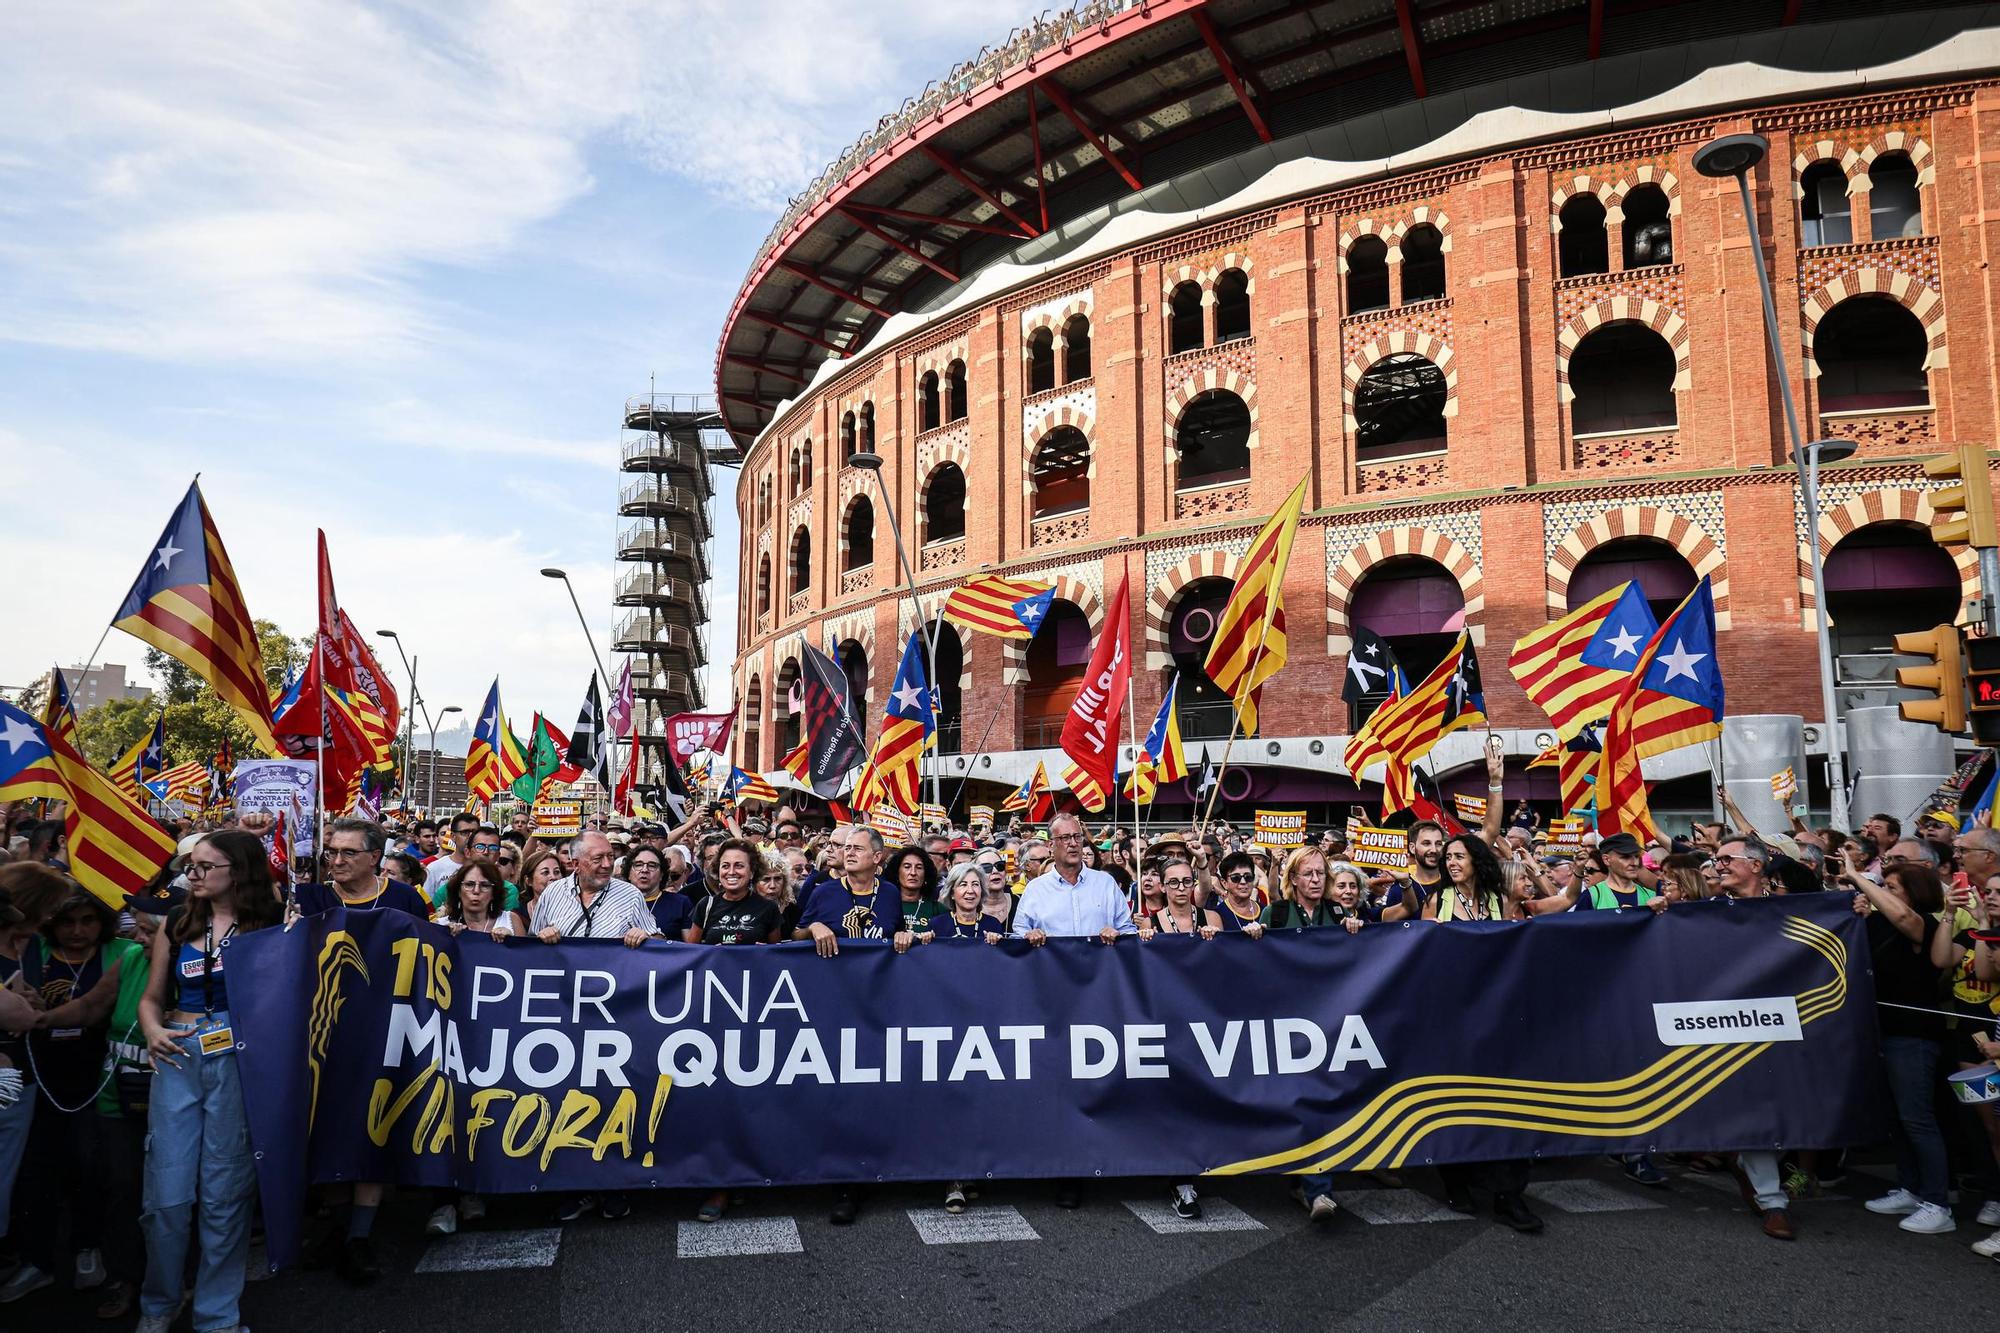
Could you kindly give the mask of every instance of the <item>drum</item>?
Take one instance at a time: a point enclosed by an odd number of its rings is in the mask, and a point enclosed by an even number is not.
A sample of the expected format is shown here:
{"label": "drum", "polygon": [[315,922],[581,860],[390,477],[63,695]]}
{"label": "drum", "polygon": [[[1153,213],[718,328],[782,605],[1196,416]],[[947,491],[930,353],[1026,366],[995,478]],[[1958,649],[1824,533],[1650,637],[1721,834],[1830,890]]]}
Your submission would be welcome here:
{"label": "drum", "polygon": [[1979,1105],[2000,1102],[2000,1066],[1990,1062],[1972,1068],[1950,1074],[1949,1083],[1960,1104]]}

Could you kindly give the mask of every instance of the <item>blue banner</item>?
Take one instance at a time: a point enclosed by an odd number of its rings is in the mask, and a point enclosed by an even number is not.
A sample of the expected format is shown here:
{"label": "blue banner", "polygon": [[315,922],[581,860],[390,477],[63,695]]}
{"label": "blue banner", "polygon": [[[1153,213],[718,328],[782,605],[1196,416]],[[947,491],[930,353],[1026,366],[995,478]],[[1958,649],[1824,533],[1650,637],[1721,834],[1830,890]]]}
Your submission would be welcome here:
{"label": "blue banner", "polygon": [[393,1181],[489,1193],[874,1181],[1324,1171],[1591,1153],[1832,1146],[1885,1138],[1871,972],[1847,894],[1564,915],[1515,924],[1412,924],[1144,942],[935,943],[898,955],[884,942],[849,942],[830,960],[805,945],[726,947],[459,938],[399,913],[339,911],[239,939],[230,958],[239,1057],[274,1259],[288,1259],[307,1181]]}

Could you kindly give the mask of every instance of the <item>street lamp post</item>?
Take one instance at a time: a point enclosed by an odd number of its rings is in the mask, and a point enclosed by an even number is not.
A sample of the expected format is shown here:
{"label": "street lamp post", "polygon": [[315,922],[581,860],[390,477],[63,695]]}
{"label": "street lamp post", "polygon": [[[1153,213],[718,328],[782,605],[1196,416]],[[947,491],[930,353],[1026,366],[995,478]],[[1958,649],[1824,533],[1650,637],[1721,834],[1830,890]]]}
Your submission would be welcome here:
{"label": "street lamp post", "polygon": [[[438,729],[436,722],[430,720],[427,712],[427,721],[430,731],[430,744],[428,789],[426,806],[428,810],[435,807],[436,760],[437,756],[436,738]],[[439,718],[464,711],[458,706],[444,706],[439,713]]]}
{"label": "street lamp post", "polygon": [[[936,666],[936,636],[917,593],[915,573],[904,546],[894,504],[888,494],[881,474],[883,461],[880,455],[865,450],[848,456],[847,464],[872,475],[891,528],[892,536],[905,581],[905,591],[915,614],[918,630],[925,643],[928,683],[933,696],[925,704],[931,709],[934,727],[936,722],[935,702],[939,695]],[[938,757],[934,748],[931,758],[929,783],[932,805],[941,805]]]}
{"label": "street lamp post", "polygon": [[1840,726],[1837,713],[1830,626],[1818,532],[1818,468],[1823,461],[1837,461],[1853,454],[1855,447],[1851,441],[1827,440],[1808,445],[1803,436],[1787,370],[1774,294],[1764,257],[1748,175],[1768,154],[1769,144],[1762,136],[1748,133],[1724,136],[1701,147],[1693,157],[1697,172],[1715,180],[1734,176],[1750,240],[1750,249],[1757,277],[1769,348],[1776,372],[1794,462],[1800,473],[1810,565],[1816,605],[1816,634],[1823,713],[1827,730],[1827,766],[1831,824],[1841,830],[1849,827]]}
{"label": "street lamp post", "polygon": [[397,631],[382,628],[376,634],[394,642],[405,667],[409,682],[409,702],[404,710],[405,732],[405,768],[404,795],[407,802],[412,784],[413,770],[413,746],[414,724],[418,710],[423,709],[428,722],[428,711],[417,691],[416,660],[405,653]]}

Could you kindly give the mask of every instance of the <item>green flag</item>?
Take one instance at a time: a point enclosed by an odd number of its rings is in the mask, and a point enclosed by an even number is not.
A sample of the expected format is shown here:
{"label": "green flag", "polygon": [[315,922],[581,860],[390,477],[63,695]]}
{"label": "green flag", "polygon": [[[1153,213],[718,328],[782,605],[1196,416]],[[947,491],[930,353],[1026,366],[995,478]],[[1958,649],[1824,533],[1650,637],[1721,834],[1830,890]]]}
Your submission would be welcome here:
{"label": "green flag", "polygon": [[562,758],[542,716],[536,713],[526,758],[527,770],[512,783],[510,789],[516,797],[525,803],[533,803],[545,782],[561,767]]}

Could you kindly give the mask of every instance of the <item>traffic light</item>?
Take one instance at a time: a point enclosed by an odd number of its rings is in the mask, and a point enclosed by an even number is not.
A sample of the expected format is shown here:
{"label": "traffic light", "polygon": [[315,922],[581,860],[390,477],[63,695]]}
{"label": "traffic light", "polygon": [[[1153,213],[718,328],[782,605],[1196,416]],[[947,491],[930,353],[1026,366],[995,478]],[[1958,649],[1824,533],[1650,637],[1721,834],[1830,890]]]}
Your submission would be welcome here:
{"label": "traffic light", "polygon": [[1894,646],[1898,653],[1933,659],[1931,665],[1897,668],[1897,682],[1900,687],[1934,692],[1937,698],[1906,701],[1899,704],[1900,716],[1905,720],[1932,725],[1951,735],[1967,730],[1968,718],[1964,688],[1964,644],[1957,626],[1940,625],[1928,630],[1894,635]]}
{"label": "traffic light", "polygon": [[1960,444],[1953,452],[1923,461],[1922,467],[1930,477],[1954,479],[1957,484],[1933,490],[1928,497],[1934,511],[1932,534],[1940,545],[1962,544],[1983,549],[2000,548],[2000,532],[1996,532],[1995,514],[1984,445],[1976,443]]}
{"label": "traffic light", "polygon": [[2000,638],[1976,637],[1966,641],[1967,673],[1970,720],[1975,739],[1983,744],[1993,744],[2000,740]]}

